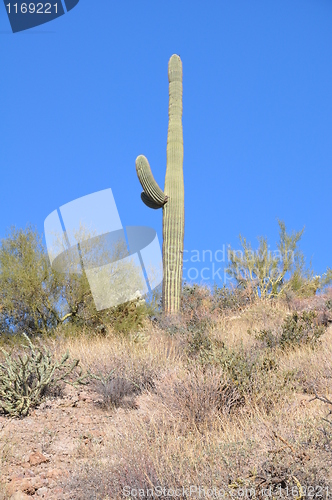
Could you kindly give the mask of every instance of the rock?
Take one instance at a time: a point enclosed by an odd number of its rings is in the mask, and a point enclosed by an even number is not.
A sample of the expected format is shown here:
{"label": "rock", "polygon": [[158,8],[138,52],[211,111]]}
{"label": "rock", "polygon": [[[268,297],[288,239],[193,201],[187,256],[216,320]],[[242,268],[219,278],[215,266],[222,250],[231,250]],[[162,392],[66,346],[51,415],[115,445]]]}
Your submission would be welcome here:
{"label": "rock", "polygon": [[44,496],[48,493],[48,488],[46,487],[42,487],[40,488],[36,491],[36,495],[39,496],[43,497]]}
{"label": "rock", "polygon": [[35,452],[35,453],[30,454],[29,459],[30,465],[38,465],[42,463],[50,461],[49,460],[49,459],[39,452]]}
{"label": "rock", "polygon": [[32,498],[30,496],[26,494],[21,491],[19,491],[15,493],[10,497],[10,500],[28,500]]}
{"label": "rock", "polygon": [[44,483],[40,477],[24,478],[18,477],[14,477],[11,482],[7,486],[7,491],[8,495],[12,495],[18,492],[23,492],[30,495],[34,494],[36,490],[44,486]]}
{"label": "rock", "polygon": [[35,489],[35,490],[41,488],[43,485],[44,487],[44,482],[41,478],[37,476],[38,477],[30,478],[31,484]]}
{"label": "rock", "polygon": [[60,477],[65,475],[66,477],[68,474],[69,473],[65,470],[58,468],[53,468],[55,469],[51,469],[47,472],[46,477],[49,479],[57,479]]}
{"label": "rock", "polygon": [[52,480],[54,479],[48,479],[50,480],[46,480],[48,481],[48,485],[47,485],[49,489],[52,489],[56,487],[57,485],[56,481]]}
{"label": "rock", "polygon": [[31,480],[26,478],[23,479],[19,478],[14,478],[7,486],[7,491],[8,495],[13,495],[18,492],[24,492],[32,495],[34,493],[36,488],[31,484]]}

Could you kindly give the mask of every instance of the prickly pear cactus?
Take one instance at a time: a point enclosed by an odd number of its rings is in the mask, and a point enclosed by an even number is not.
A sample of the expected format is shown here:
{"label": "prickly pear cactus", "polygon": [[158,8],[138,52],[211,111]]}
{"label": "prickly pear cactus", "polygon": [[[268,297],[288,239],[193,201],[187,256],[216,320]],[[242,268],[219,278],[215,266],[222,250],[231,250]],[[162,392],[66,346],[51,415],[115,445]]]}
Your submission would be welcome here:
{"label": "prickly pear cactus", "polygon": [[169,90],[169,119],[167,145],[167,162],[164,192],[160,189],[153,176],[149,163],[145,156],[138,156],[136,160],[136,169],[138,177],[143,189],[141,196],[142,200],[149,208],[158,209],[163,208],[163,307],[164,313],[173,313],[179,311],[182,281],[183,259],[184,225],[184,192],[183,169],[183,141],[182,118],[182,63],[179,55],[173,55],[169,61],[168,68]]}

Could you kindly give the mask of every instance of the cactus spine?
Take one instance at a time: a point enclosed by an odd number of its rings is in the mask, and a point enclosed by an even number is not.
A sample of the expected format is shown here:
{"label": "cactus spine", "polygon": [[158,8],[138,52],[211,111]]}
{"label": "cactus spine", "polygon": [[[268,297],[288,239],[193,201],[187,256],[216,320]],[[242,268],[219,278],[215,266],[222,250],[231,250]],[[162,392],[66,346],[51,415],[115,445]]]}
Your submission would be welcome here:
{"label": "cactus spine", "polygon": [[145,156],[138,156],[136,160],[136,171],[143,190],[141,197],[143,202],[150,208],[156,209],[163,208],[163,307],[164,313],[174,313],[179,311],[181,294],[183,262],[184,220],[184,192],[183,169],[183,141],[182,118],[182,63],[179,55],[173,55],[169,61],[168,68],[169,90],[169,119],[167,145],[167,162],[164,193],[159,187],[154,178],[149,164]]}

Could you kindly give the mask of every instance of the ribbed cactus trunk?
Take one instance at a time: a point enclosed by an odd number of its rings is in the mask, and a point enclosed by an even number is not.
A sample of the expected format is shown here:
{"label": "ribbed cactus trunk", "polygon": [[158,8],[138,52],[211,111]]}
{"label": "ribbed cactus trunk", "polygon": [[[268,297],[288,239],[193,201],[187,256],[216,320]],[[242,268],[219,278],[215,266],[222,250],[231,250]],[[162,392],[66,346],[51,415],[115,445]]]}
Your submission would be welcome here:
{"label": "ribbed cactus trunk", "polygon": [[169,119],[167,145],[167,163],[164,192],[168,197],[168,202],[164,205],[163,212],[163,268],[164,272],[163,291],[163,308],[165,312],[179,311],[180,305],[181,290],[182,280],[184,229],[184,191],[183,168],[183,141],[182,118],[182,65],[179,56],[174,56],[170,59],[168,68],[169,86]]}
{"label": "ribbed cactus trunk", "polygon": [[179,56],[174,55],[170,58],[168,67],[169,89],[169,120],[167,144],[167,162],[164,193],[159,187],[154,179],[147,159],[143,156],[139,156],[136,160],[136,168],[137,174],[144,191],[141,195],[142,200],[148,207],[156,209],[163,207],[163,271],[164,275],[163,284],[163,309],[165,313],[175,313],[179,311],[181,295],[183,260],[184,228],[184,192],[183,169],[183,141],[182,118],[182,63]]}

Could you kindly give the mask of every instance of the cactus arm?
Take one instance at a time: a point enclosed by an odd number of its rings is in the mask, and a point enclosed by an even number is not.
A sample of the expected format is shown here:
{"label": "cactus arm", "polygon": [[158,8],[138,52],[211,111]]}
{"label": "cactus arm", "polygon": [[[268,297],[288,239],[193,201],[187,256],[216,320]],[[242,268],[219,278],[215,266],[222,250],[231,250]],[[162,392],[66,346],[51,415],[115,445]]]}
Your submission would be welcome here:
{"label": "cactus arm", "polygon": [[145,197],[141,196],[144,203],[151,208],[160,208],[164,206],[167,201],[167,198],[164,193],[160,188],[154,178],[148,161],[145,156],[141,155],[136,158],[136,170],[138,178],[144,191]]}
{"label": "cactus arm", "polygon": [[155,209],[159,209],[163,206],[158,203],[155,203],[144,191],[141,194],[141,198],[144,204],[150,208]]}

